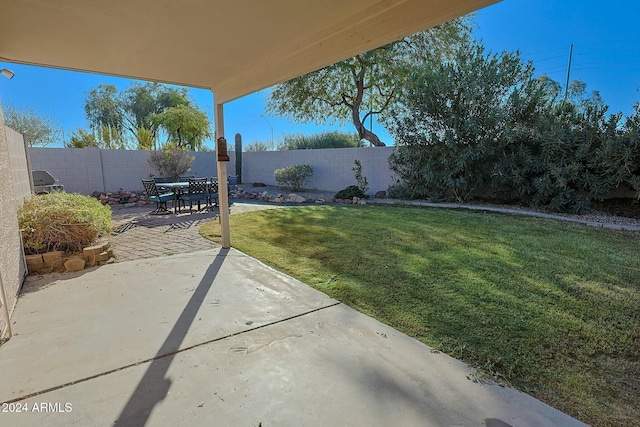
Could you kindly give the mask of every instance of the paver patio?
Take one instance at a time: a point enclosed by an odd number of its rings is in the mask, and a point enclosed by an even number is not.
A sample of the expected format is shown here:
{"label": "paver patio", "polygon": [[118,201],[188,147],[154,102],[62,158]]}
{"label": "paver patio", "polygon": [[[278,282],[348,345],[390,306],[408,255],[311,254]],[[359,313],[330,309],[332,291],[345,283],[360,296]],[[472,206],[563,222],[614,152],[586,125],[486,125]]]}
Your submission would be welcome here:
{"label": "paver patio", "polygon": [[[113,209],[112,216],[113,230],[108,237],[118,262],[173,255],[209,249],[219,246],[199,235],[199,228],[204,222],[218,218],[219,212],[217,207],[207,210],[188,212],[188,209],[179,214],[155,215],[149,214],[153,209],[152,205],[128,208],[117,206]],[[236,202],[231,205],[230,210],[232,214],[242,212],[265,209],[286,208],[286,205],[277,205],[272,203]]]}
{"label": "paver patio", "polygon": [[218,217],[218,208],[200,212],[163,215],[149,215],[152,210],[149,206],[131,208],[117,208],[113,210],[112,216],[113,230],[108,239],[111,244],[118,262],[178,254],[214,248],[214,243],[200,236],[198,230],[202,223]]}

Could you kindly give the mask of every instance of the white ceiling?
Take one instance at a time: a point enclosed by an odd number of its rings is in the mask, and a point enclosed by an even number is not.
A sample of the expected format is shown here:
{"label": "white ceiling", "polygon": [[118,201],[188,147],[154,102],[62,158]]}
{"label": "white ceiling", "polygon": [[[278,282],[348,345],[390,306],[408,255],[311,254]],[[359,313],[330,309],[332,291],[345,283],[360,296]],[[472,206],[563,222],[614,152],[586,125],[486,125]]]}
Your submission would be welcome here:
{"label": "white ceiling", "polygon": [[489,5],[499,0],[143,0],[0,0],[0,60],[150,80],[212,89],[218,103],[223,103],[331,64]]}

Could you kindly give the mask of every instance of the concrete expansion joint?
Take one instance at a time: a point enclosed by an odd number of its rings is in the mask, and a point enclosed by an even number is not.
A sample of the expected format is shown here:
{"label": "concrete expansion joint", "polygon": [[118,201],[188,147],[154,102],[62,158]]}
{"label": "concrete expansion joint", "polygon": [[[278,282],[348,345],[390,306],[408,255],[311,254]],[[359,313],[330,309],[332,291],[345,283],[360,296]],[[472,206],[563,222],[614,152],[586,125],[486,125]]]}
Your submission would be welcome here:
{"label": "concrete expansion joint", "polygon": [[30,393],[4,402],[0,402],[0,405],[13,403],[48,393],[91,380],[112,374],[123,370],[128,369],[147,363],[159,360],[200,347],[244,334],[306,316],[310,314],[343,304],[339,301],[295,315],[281,319],[241,331],[229,334],[170,352],[159,354],[153,357],[119,367],[97,374],[35,392]]}

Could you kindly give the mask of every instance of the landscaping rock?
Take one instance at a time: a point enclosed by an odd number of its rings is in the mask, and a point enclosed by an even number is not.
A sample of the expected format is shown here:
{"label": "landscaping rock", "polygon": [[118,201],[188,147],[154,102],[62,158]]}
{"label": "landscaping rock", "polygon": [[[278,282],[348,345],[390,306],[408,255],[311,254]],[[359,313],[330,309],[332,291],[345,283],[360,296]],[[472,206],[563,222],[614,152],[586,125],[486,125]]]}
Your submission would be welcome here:
{"label": "landscaping rock", "polygon": [[42,254],[42,257],[45,264],[49,264],[49,265],[61,260],[64,253],[65,252],[59,251],[53,251]]}
{"label": "landscaping rock", "polygon": [[27,267],[29,272],[35,272],[39,270],[43,267],[44,263],[44,262],[43,258],[41,254],[38,254],[34,255],[26,255],[26,259]]}
{"label": "landscaping rock", "polygon": [[67,272],[71,272],[80,271],[84,269],[86,262],[84,259],[78,256],[72,256],[65,262],[64,263],[65,269]]}
{"label": "landscaping rock", "polygon": [[[87,263],[87,267],[93,267],[98,263],[99,259],[98,259],[101,253],[106,253],[110,246],[108,242],[103,244],[87,247],[83,249],[83,257]],[[110,257],[102,255],[104,262]]]}
{"label": "landscaping rock", "polygon": [[297,203],[303,203],[307,200],[305,198],[294,193],[292,193],[288,195],[287,201]]}
{"label": "landscaping rock", "polygon": [[261,182],[255,182],[251,185],[254,187],[266,187],[266,184],[265,184]]}
{"label": "landscaping rock", "polygon": [[136,203],[134,202],[129,202],[124,204],[124,207],[128,208],[131,207],[135,207],[136,205]]}
{"label": "landscaping rock", "polygon": [[374,194],[374,198],[381,199],[386,198],[386,191],[379,191]]}

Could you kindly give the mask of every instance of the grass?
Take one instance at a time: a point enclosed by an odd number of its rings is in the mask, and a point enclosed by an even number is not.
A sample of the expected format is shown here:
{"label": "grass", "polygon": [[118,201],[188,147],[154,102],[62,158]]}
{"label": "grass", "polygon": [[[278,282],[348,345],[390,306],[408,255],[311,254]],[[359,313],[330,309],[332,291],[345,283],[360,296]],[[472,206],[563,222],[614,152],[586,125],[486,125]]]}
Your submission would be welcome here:
{"label": "grass", "polygon": [[[472,212],[403,207],[363,206],[328,207],[324,206],[259,211],[231,216],[233,245],[240,250],[389,325],[476,367],[479,379],[488,376],[510,384],[587,423],[598,426],[636,425],[640,417],[640,235],[606,230],[541,219]],[[215,235],[218,224],[210,221],[201,228],[203,235]]]}

